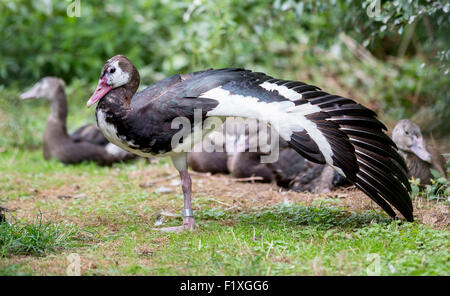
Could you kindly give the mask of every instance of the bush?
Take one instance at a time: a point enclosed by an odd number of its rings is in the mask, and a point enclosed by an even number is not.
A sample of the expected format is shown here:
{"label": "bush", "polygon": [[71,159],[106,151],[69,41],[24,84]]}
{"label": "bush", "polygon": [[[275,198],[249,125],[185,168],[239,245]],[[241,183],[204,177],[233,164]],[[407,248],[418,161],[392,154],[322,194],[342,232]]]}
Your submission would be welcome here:
{"label": "bush", "polygon": [[[423,105],[419,118],[439,118],[422,123],[434,132],[438,124],[447,123],[441,130],[450,131],[449,116],[449,63],[450,57],[448,33],[450,4],[446,1],[409,0],[381,1],[379,14],[369,18],[367,11],[373,0],[313,1],[275,0],[271,1],[205,0],[164,1],[138,0],[126,3],[118,0],[103,1],[99,0],[81,1],[80,17],[68,17],[67,8],[73,2],[45,0],[9,0],[0,3],[0,49],[0,85],[20,84],[21,88],[46,75],[60,76],[69,84],[75,79],[95,83],[106,59],[118,53],[127,55],[140,70],[145,85],[172,74],[212,67],[245,67],[290,79],[301,77],[315,84],[334,65],[324,65],[323,53],[333,53],[342,32],[364,46],[376,61],[383,61],[384,67],[375,67],[363,61],[338,70],[339,77],[353,75],[349,88],[369,89],[368,100],[379,100],[395,119],[412,116]],[[355,75],[355,69],[366,68],[371,81],[360,81]]]}

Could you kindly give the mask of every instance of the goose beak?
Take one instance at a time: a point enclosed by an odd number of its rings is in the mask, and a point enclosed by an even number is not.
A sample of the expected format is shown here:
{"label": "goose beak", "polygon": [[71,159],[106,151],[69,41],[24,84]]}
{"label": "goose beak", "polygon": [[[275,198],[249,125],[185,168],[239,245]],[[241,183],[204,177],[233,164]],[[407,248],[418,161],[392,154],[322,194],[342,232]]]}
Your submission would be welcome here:
{"label": "goose beak", "polygon": [[108,78],[104,77],[100,79],[96,89],[95,91],[87,103],[87,107],[90,107],[104,97],[112,88],[113,87],[107,84],[107,79]]}
{"label": "goose beak", "polygon": [[23,100],[28,99],[34,99],[38,97],[37,89],[39,89],[35,86],[29,90],[21,94],[20,94],[19,98]]}
{"label": "goose beak", "polygon": [[424,145],[423,140],[422,138],[418,138],[411,147],[411,151],[418,157],[424,161],[431,163],[431,155],[426,149]]}

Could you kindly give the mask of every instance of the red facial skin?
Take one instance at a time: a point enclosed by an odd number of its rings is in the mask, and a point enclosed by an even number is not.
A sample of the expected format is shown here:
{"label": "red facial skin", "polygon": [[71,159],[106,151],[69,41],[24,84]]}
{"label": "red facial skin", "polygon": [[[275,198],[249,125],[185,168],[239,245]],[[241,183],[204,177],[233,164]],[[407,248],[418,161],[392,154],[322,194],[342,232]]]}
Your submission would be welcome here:
{"label": "red facial skin", "polygon": [[99,82],[95,91],[87,103],[87,107],[89,107],[97,102],[107,94],[112,88],[112,86],[108,85],[106,76],[105,76],[99,80]]}

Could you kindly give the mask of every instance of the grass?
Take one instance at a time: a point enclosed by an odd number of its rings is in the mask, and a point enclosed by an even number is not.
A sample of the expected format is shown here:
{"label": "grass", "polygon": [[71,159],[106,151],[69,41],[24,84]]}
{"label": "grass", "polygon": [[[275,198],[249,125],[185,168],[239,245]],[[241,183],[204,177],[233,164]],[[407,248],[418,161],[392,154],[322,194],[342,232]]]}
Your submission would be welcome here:
{"label": "grass", "polygon": [[412,191],[412,196],[421,196],[429,200],[444,201],[448,203],[450,202],[450,166],[450,154],[443,155],[446,157],[446,168],[448,172],[446,176],[442,176],[436,169],[430,169],[433,176],[431,180],[431,184],[425,185],[424,188],[421,188],[421,179],[411,179]]}
{"label": "grass", "polygon": [[43,222],[41,216],[37,216],[35,220],[30,223],[24,222],[22,221],[4,222],[0,224],[0,257],[3,257],[15,255],[26,255],[43,256],[50,253],[65,249],[71,248],[74,244],[74,238],[77,236],[78,232],[75,225],[62,225],[50,222]]}
{"label": "grass", "polygon": [[[210,178],[206,176],[193,175],[194,198],[193,205],[199,227],[194,233],[168,234],[152,230],[158,220],[165,226],[180,225],[183,198],[176,178],[162,182],[150,187],[142,186],[146,182],[177,174],[167,158],[150,163],[143,159],[128,164],[116,164],[108,168],[99,167],[92,163],[66,166],[56,161],[45,161],[39,148],[49,106],[44,102],[16,102],[17,91],[7,90],[9,97],[0,103],[0,115],[7,119],[0,121],[1,142],[0,157],[0,206],[8,209],[5,222],[0,224],[0,275],[65,275],[71,263],[72,253],[80,258],[80,274],[88,275],[365,275],[374,273],[384,275],[450,275],[448,204],[431,201],[417,197],[414,201],[417,219],[414,223],[403,223],[392,221],[363,194],[355,190],[316,195],[306,193],[280,192],[268,184],[233,183],[229,178]],[[70,108],[68,124],[70,130],[93,118],[92,110],[81,109],[84,93],[69,101]],[[173,192],[157,193],[160,186],[172,188]]]}
{"label": "grass", "polygon": [[[11,223],[3,223],[0,227],[2,258],[0,264],[0,274],[65,274],[71,252],[81,257],[81,274],[88,275],[313,275],[365,275],[373,269],[373,253],[377,257],[380,275],[449,275],[449,229],[434,229],[419,222],[403,223],[392,221],[378,210],[352,211],[334,199],[321,197],[310,202],[278,202],[265,204],[254,202],[245,207],[242,203],[230,210],[227,205],[235,202],[226,197],[214,196],[200,185],[207,180],[194,176],[194,208],[199,228],[194,233],[168,234],[151,230],[163,210],[179,215],[182,204],[181,191],[174,185],[175,193],[157,194],[155,188],[142,188],[138,185],[149,179],[157,179],[175,172],[165,159],[150,165],[143,159],[130,164],[118,164],[110,168],[101,168],[89,163],[72,166],[63,166],[55,161],[45,162],[38,151],[0,152],[0,167],[2,171],[0,182],[1,204],[14,212],[7,214],[7,221],[18,221]],[[164,226],[181,224],[181,217],[162,216]],[[265,186],[260,184],[242,184],[251,188]],[[40,211],[43,217],[36,220],[36,215]],[[69,198],[57,198],[64,195]],[[219,198],[222,204],[216,202]]]}

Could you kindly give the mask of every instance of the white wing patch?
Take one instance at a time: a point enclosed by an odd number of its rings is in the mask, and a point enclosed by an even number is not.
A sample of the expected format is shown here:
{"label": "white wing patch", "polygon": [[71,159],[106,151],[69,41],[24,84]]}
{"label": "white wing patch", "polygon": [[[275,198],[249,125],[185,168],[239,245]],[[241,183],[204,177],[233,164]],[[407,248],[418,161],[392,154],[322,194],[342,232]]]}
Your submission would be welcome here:
{"label": "white wing patch", "polygon": [[294,101],[298,100],[302,98],[301,94],[285,86],[281,86],[274,83],[265,82],[259,85],[259,86],[269,91],[277,90],[276,91],[282,96],[292,101]]}
{"label": "white wing patch", "polygon": [[[200,97],[213,99],[218,101],[219,103],[215,108],[207,113],[207,116],[234,116],[258,119],[267,122],[276,122],[281,120],[289,110],[295,108],[295,103],[288,101],[267,103],[259,101],[259,98],[250,96],[245,96],[237,94],[232,94],[227,90],[221,88],[223,87],[217,87],[204,93]],[[290,138],[290,135],[286,136]]]}
{"label": "white wing patch", "polygon": [[334,166],[332,158],[333,153],[330,144],[314,122],[304,116],[321,111],[320,107],[308,103],[297,106],[292,101],[272,102],[269,103],[260,101],[257,97],[238,95],[240,94],[233,94],[219,86],[206,92],[198,97],[215,99],[220,103],[205,115],[210,116],[232,116],[259,119],[258,120],[269,123],[277,130],[280,136],[287,141],[290,141],[292,133],[306,130],[308,134],[316,143],[327,163],[337,170],[342,174],[342,170]]}

